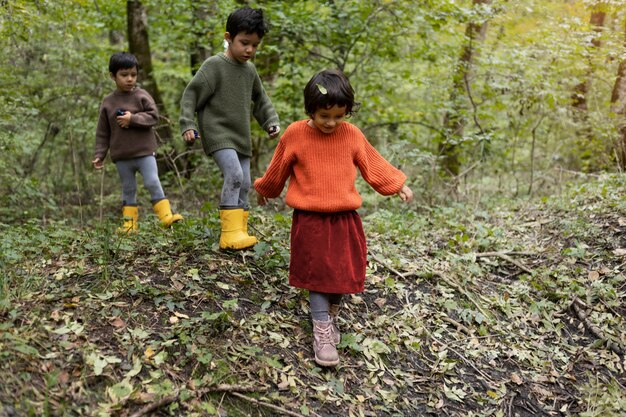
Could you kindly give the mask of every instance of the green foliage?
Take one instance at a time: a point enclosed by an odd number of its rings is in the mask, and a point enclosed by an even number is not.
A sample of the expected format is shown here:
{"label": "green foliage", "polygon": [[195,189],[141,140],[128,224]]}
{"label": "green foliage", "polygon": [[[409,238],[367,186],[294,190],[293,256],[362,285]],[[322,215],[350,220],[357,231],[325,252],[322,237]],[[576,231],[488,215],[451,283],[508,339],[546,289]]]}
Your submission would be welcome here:
{"label": "green foliage", "polygon": [[[520,399],[533,397],[532,407],[543,412],[556,409],[578,415],[621,415],[625,399],[619,381],[624,361],[610,349],[624,345],[623,256],[621,224],[626,224],[622,176],[610,176],[569,185],[560,196],[531,201],[486,201],[478,207],[456,205],[408,210],[393,199],[371,200],[373,207],[362,216],[368,240],[368,260],[366,292],[345,298],[338,323],[341,333],[341,367],[333,372],[316,367],[311,360],[311,340],[306,293],[287,287],[289,214],[279,206],[255,211],[251,227],[262,242],[254,250],[231,253],[217,250],[219,226],[212,207],[169,230],[162,230],[153,216],[143,216],[138,234],[124,237],[114,233],[117,224],[106,217],[102,222],[90,221],[80,230],[70,222],[30,223],[2,227],[0,265],[5,272],[0,279],[0,401],[19,414],[87,415],[131,413],[168,395],[175,397],[157,411],[164,414],[221,412],[248,415],[253,405],[229,394],[228,387],[252,386],[247,396],[290,410],[331,414],[347,409],[360,413],[411,415],[427,409],[472,412],[490,407],[491,412],[525,410],[530,405]],[[520,398],[507,396],[513,386]],[[397,400],[410,395],[410,402]]]}
{"label": "green foliage", "polygon": [[[449,200],[447,186],[437,177],[438,143],[442,134],[442,115],[451,108],[469,123],[462,136],[454,140],[462,146],[461,160],[468,171],[462,197],[472,198],[469,188],[480,188],[481,193],[525,194],[533,171],[534,192],[543,184],[545,191],[557,180],[554,168],[597,170],[613,169],[614,156],[611,150],[618,137],[619,119],[610,109],[611,90],[622,52],[623,34],[616,24],[602,30],[600,49],[589,46],[594,33],[588,22],[593,2],[520,2],[494,1],[474,7],[470,1],[454,2],[436,0],[416,3],[403,0],[369,2],[345,1],[250,2],[250,6],[263,8],[272,27],[261,45],[255,62],[284,125],[303,117],[302,88],[313,73],[329,66],[348,72],[362,107],[353,120],[383,153],[407,172],[423,204]],[[11,1],[1,9],[0,45],[9,59],[0,64],[0,167],[2,218],[8,223],[33,218],[45,219],[58,213],[92,216],[96,195],[118,193],[115,174],[109,170],[104,188],[90,166],[97,109],[102,97],[113,88],[105,70],[109,54],[125,48],[125,1],[102,2],[65,0],[56,2]],[[175,133],[180,95],[191,76],[189,53],[199,46],[213,53],[220,52],[226,16],[241,3],[223,0],[205,6],[170,0],[145,0],[155,73]],[[204,201],[207,183],[219,188],[219,174],[197,147],[186,149],[180,140],[161,146],[160,168],[164,177],[177,153],[192,152],[177,160],[167,192],[182,192]],[[487,22],[487,37],[475,49],[470,85],[471,96],[463,95],[461,108],[450,101],[451,81],[465,42],[465,26],[471,22]],[[275,144],[253,123],[254,150],[253,169],[257,175],[265,168]],[[590,78],[587,117],[581,118],[571,111],[571,99],[575,86]],[[619,2],[607,2],[607,14],[619,10]]]}

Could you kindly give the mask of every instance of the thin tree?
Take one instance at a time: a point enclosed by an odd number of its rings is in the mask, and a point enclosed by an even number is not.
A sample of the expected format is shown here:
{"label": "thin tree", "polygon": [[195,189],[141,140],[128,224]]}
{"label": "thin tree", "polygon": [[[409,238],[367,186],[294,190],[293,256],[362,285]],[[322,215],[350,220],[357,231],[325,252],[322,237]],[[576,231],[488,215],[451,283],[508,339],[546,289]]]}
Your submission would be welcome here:
{"label": "thin tree", "polygon": [[161,141],[166,141],[172,138],[172,133],[168,119],[166,110],[154,76],[148,35],[147,14],[144,6],[140,0],[127,0],[127,27],[129,47],[129,51],[136,56],[140,65],[139,74],[139,78],[142,82],[142,88],[149,92],[155,101],[160,114],[161,120],[166,123],[160,123],[156,130],[157,134]]}
{"label": "thin tree", "polygon": [[[588,95],[591,88],[594,69],[593,60],[594,52],[601,47],[601,34],[604,28],[606,16],[606,3],[601,2],[594,4],[590,18],[590,25],[593,31],[591,41],[588,48],[587,54],[587,66],[584,78],[581,82],[574,87],[574,91],[572,95],[572,108],[574,112],[574,120],[580,124],[579,132],[577,136],[587,142],[592,139],[592,130],[589,122],[588,105]],[[585,143],[581,145],[585,148]]]}
{"label": "thin tree", "polygon": [[195,74],[203,62],[214,53],[212,44],[207,37],[211,35],[206,32],[206,22],[212,18],[217,14],[217,6],[216,2],[192,2],[192,27],[193,39],[190,52],[190,65],[192,74]]}
{"label": "thin tree", "polygon": [[[620,170],[623,171],[626,167],[626,123],[623,121],[626,116],[626,58],[623,58],[619,64],[615,83],[612,91],[611,100],[611,108],[613,113],[617,115],[620,121],[618,130],[619,134],[618,139],[614,145],[614,150],[617,157]],[[624,36],[625,34],[624,52],[626,52],[626,19],[624,22]]]}
{"label": "thin tree", "polygon": [[[439,143],[439,152],[442,157],[441,166],[445,173],[456,177],[460,172],[460,141],[463,136],[467,121],[463,114],[466,107],[466,98],[470,93],[469,88],[472,71],[472,66],[476,53],[476,44],[484,40],[487,29],[487,20],[471,21],[467,24],[465,34],[466,42],[462,50],[453,74],[453,80],[449,100],[452,106],[444,113],[443,124],[444,134]],[[490,5],[492,0],[473,0],[474,9],[484,5]]]}

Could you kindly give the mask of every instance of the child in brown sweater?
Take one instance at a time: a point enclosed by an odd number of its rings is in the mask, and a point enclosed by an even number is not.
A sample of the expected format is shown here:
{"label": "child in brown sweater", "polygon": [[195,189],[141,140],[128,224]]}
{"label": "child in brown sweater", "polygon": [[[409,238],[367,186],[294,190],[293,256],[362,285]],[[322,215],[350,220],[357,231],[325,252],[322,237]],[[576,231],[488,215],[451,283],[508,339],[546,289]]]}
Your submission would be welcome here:
{"label": "child in brown sweater", "polygon": [[361,221],[356,209],[360,207],[362,200],[355,187],[357,168],[368,183],[383,196],[396,194],[407,203],[414,197],[411,189],[405,184],[406,176],[383,158],[373,147],[358,128],[344,119],[356,111],[353,89],[345,75],[338,71],[327,70],[317,74],[309,81],[304,90],[305,110],[310,119],[294,122],[288,127],[280,140],[270,164],[264,176],[254,182],[259,204],[264,205],[268,198],[278,197],[288,178],[289,183],[286,195],[286,204],[294,208],[291,232],[291,254],[289,276],[289,285],[309,290],[314,339],[313,346],[316,362],[322,366],[338,365],[339,358],[336,346],[340,339],[336,321],[342,295],[358,293],[364,290],[367,248]]}
{"label": "child in brown sweater", "polygon": [[105,97],[100,107],[96,134],[95,157],[92,163],[95,169],[103,169],[105,156],[109,153],[118,170],[122,186],[122,211],[124,219],[123,226],[117,231],[125,233],[138,230],[137,183],[135,177],[137,171],[141,172],[145,187],[149,190],[154,210],[164,227],[169,227],[172,223],[182,220],[182,215],[172,213],[169,201],[165,196],[159,179],[155,155],[157,143],[153,127],[158,123],[158,111],[154,101],[148,92],[136,86],[138,70],[138,62],[135,56],[126,52],[112,54],[109,61],[109,75],[116,84],[116,90]]}

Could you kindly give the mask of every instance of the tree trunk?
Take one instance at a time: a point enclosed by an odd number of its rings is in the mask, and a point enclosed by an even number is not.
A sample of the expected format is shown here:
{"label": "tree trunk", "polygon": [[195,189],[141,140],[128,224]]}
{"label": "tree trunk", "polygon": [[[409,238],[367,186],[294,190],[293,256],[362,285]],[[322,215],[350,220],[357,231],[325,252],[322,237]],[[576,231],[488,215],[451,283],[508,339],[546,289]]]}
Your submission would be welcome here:
{"label": "tree trunk", "polygon": [[[572,105],[575,111],[575,118],[581,122],[585,123],[587,119],[587,96],[591,85],[591,81],[593,74],[593,51],[600,48],[601,44],[600,35],[604,27],[606,15],[603,4],[597,4],[593,10],[590,19],[590,24],[594,33],[591,43],[591,50],[588,54],[588,65],[585,79],[574,88],[574,92],[572,96]],[[587,131],[585,136],[588,137],[590,132]]]}
{"label": "tree trunk", "polygon": [[[444,113],[443,124],[444,136],[439,144],[439,152],[442,157],[441,166],[446,174],[454,176],[458,175],[460,171],[460,146],[459,142],[463,135],[467,121],[463,115],[465,107],[465,95],[469,93],[468,89],[470,81],[472,63],[476,53],[474,47],[475,43],[484,40],[487,28],[487,21],[479,22],[472,22],[468,23],[465,34],[467,42],[463,48],[453,75],[453,83],[450,95],[451,108]],[[492,0],[473,0],[473,5],[490,4]]]}
{"label": "tree trunk", "polygon": [[[623,172],[626,167],[626,123],[624,123],[624,119],[626,116],[626,58],[623,58],[619,65],[616,80],[613,89],[611,99],[611,108],[613,113],[617,115],[620,121],[619,126],[619,137],[615,144],[615,151],[618,159],[619,167]],[[625,39],[624,50],[626,50],[626,23],[624,29]]]}
{"label": "tree trunk", "polygon": [[149,92],[156,104],[159,111],[161,122],[155,131],[162,142],[172,139],[172,132],[169,124],[166,110],[155,79],[153,73],[147,26],[147,17],[146,10],[140,0],[127,0],[127,26],[129,46],[129,51],[137,57],[140,66],[139,71],[139,78],[142,82],[142,88]]}
{"label": "tree trunk", "polygon": [[191,46],[190,61],[190,65],[192,74],[195,74],[205,60],[214,54],[214,52],[208,39],[209,35],[205,29],[207,27],[206,23],[210,17],[215,16],[217,12],[216,7],[216,2],[212,2],[208,5],[200,2],[192,2],[193,18],[192,24],[193,28],[194,39]]}

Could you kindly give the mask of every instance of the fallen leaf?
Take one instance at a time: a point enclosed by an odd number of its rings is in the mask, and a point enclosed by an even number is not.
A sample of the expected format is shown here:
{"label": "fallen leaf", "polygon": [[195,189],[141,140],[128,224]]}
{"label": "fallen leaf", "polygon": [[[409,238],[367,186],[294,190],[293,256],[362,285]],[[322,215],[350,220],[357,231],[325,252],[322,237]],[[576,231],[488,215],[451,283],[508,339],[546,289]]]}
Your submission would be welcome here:
{"label": "fallen leaf", "polygon": [[382,298],[378,298],[374,300],[374,302],[378,307],[383,308],[383,307],[386,303],[386,299]]}
{"label": "fallen leaf", "polygon": [[185,284],[173,277],[169,278],[172,282],[173,287],[177,290],[180,291],[185,288]]}
{"label": "fallen leaf", "polygon": [[362,297],[354,295],[352,295],[351,300],[352,303],[355,304],[362,304],[364,302]]}
{"label": "fallen leaf", "polygon": [[174,314],[176,317],[180,318],[189,319],[189,316],[185,314],[181,313],[175,311]]}
{"label": "fallen leaf", "polygon": [[594,270],[589,272],[588,275],[589,280],[594,281],[598,280],[600,278],[600,274],[599,272]]}
{"label": "fallen leaf", "polygon": [[114,317],[109,320],[109,323],[113,326],[117,328],[122,328],[126,326],[126,323],[119,317]]}
{"label": "fallen leaf", "polygon": [[154,356],[155,352],[151,347],[148,347],[144,352],[144,356],[149,359],[150,358],[153,356]]}
{"label": "fallen leaf", "polygon": [[555,394],[552,392],[542,387],[535,385],[530,389],[542,397],[547,398],[554,398]]}
{"label": "fallen leaf", "polygon": [[171,316],[169,319],[169,321],[171,324],[175,324],[178,323],[179,319],[179,318],[175,316]]}
{"label": "fallen leaf", "polygon": [[620,248],[613,250],[613,254],[617,256],[626,256],[626,248]]}
{"label": "fallen leaf", "polygon": [[523,381],[519,375],[515,373],[514,372],[511,376],[511,381],[518,385],[524,384],[523,383]]}

